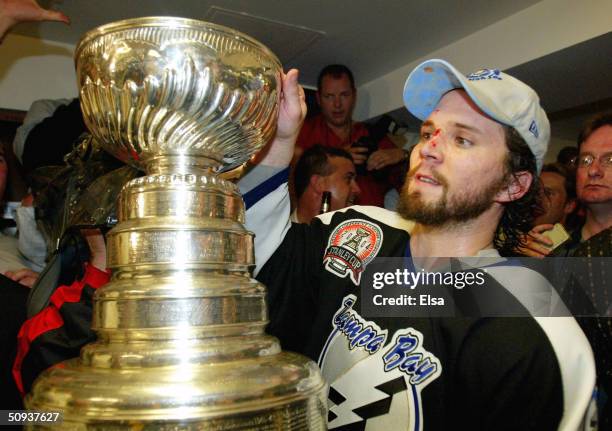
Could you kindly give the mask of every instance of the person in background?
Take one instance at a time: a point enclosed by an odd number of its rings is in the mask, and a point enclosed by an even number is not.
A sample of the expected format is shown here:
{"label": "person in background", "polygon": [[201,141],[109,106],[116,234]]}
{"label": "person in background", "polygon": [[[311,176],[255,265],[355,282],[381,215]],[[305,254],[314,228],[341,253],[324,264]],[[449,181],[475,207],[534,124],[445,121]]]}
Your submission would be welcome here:
{"label": "person in background", "polygon": [[400,163],[406,160],[406,153],[387,138],[385,129],[380,133],[372,133],[364,123],[353,121],[352,117],[357,97],[357,92],[353,75],[350,69],[343,65],[333,64],[323,68],[318,77],[316,98],[321,110],[320,114],[306,120],[300,132],[294,157],[298,159],[302,152],[315,145],[319,144],[325,147],[340,148],[350,151],[357,170],[357,182],[361,191],[356,203],[362,205],[373,205],[383,207],[385,193],[393,187],[399,188],[402,180]]}
{"label": "person in background", "polygon": [[[22,268],[26,265],[25,261],[19,256],[17,245],[17,237],[0,232],[0,273],[4,274],[7,271]],[[0,207],[4,207],[4,196],[7,184],[8,168],[7,162],[6,162],[4,145],[0,145]]]}
{"label": "person in background", "polygon": [[[29,290],[1,274],[0,279],[2,286],[0,290],[0,302],[3,306],[3,323],[0,327],[0,343],[3,347],[0,356],[0,405],[3,409],[17,410],[23,408],[23,404],[11,375],[11,367],[16,351],[16,336],[21,324],[26,320],[26,309],[25,305]],[[47,10],[40,7],[35,0],[0,0],[0,44],[4,39],[5,35],[16,25],[21,22],[58,21],[68,24],[69,20],[67,16],[58,11]]]}
{"label": "person in background", "polygon": [[[4,40],[5,35],[15,26],[22,22],[56,21],[69,24],[70,20],[66,15],[59,11],[43,9],[35,0],[0,0],[0,43]],[[15,237],[14,243],[9,246],[3,245],[2,249],[3,261],[8,252],[16,257],[10,263],[0,265],[0,269],[3,274],[7,274],[11,279],[29,287],[34,283],[38,274],[36,270],[41,270],[41,262],[37,253],[35,262],[30,263],[18,254],[19,242]],[[26,255],[30,254],[25,250],[30,250],[29,239],[40,240],[39,235],[35,235],[35,230],[32,217],[28,217],[34,212],[27,200],[17,211],[17,221],[22,220],[21,230],[25,232],[21,241]],[[6,179],[6,168],[4,172],[0,172],[2,192],[3,196]],[[4,154],[2,154],[2,164],[6,167],[4,160]]]}
{"label": "person in background", "polygon": [[[555,255],[590,259],[588,274],[579,275],[578,284],[594,310],[594,316],[578,318],[593,347],[598,372],[599,429],[612,429],[612,287],[609,274],[609,259],[612,255],[612,112],[605,112],[594,116],[586,122],[578,137],[578,155],[575,159],[577,197],[584,208],[586,217],[584,223],[573,230],[570,240],[554,251]],[[572,298],[566,301],[570,306],[574,306]]]}
{"label": "person in background", "polygon": [[[33,208],[27,206],[27,202],[32,202],[25,198],[21,205],[13,206],[10,218],[2,219],[3,224],[8,223],[13,228],[0,231],[0,273],[14,281],[28,287],[32,286],[36,279],[39,271],[43,268],[46,246],[41,234],[37,231],[33,215]],[[5,207],[4,197],[6,189],[8,172],[9,168],[5,156],[5,146],[0,144],[0,208]]]}
{"label": "person in background", "polygon": [[534,225],[561,223],[565,227],[568,216],[576,209],[576,194],[574,172],[563,165],[558,163],[544,165],[540,176],[540,180],[542,184],[543,202],[543,208],[544,212],[536,217],[534,221]]}
{"label": "person in background", "polygon": [[[580,132],[577,143],[577,155],[574,160],[577,198],[586,215],[585,221],[570,231],[570,239],[552,251],[542,245],[551,243],[548,238],[535,234],[536,240],[527,243],[528,254],[535,257],[552,256],[579,258],[589,258],[588,264],[583,264],[584,260],[579,260],[576,264],[580,265],[581,271],[574,271],[576,278],[563,274],[560,278],[568,280],[568,284],[562,288],[562,298],[577,318],[588,338],[594,351],[597,368],[599,390],[598,395],[600,429],[609,429],[612,425],[612,404],[609,399],[612,393],[612,312],[610,281],[607,272],[609,265],[605,263],[612,254],[612,112],[598,114],[587,121]],[[566,269],[575,263],[569,258],[561,267],[561,274],[572,271]],[[604,274],[605,280],[598,278],[598,274]]]}
{"label": "person in background", "polygon": [[574,146],[566,146],[560,150],[557,156],[557,163],[564,165],[572,170],[574,168],[573,161],[578,154],[578,149]]}
{"label": "person in background", "polygon": [[586,216],[585,223],[578,229],[580,240],[585,241],[612,227],[612,112],[608,112],[597,115],[587,122],[580,134],[578,140],[579,153],[575,160],[577,197],[585,208]]}
{"label": "person in background", "polygon": [[541,209],[534,221],[534,226],[524,238],[524,245],[517,250],[521,255],[532,257],[542,258],[550,254],[553,250],[553,240],[546,234],[553,229],[555,224],[560,223],[566,230],[572,230],[567,220],[576,220],[573,216],[577,206],[575,176],[574,170],[560,163],[552,163],[544,166],[540,177],[542,188]]}
{"label": "person in background", "polygon": [[[65,155],[71,152],[76,139],[87,131],[82,115],[78,98],[70,99],[43,99],[34,101],[28,111],[22,125],[17,129],[13,143],[14,153],[22,164],[27,175],[39,167],[54,165],[63,165]],[[54,137],[54,146],[48,145],[50,135]]]}
{"label": "person in background", "polygon": [[297,201],[297,205],[291,216],[292,221],[298,223],[308,223],[320,213],[324,192],[331,192],[329,211],[341,209],[353,204],[360,191],[359,187],[356,182],[356,171],[350,153],[342,149],[324,147],[319,145],[315,145],[304,152],[295,166],[294,175],[294,184]]}
{"label": "person in background", "polygon": [[[563,256],[571,256],[574,250],[583,242],[610,229],[612,225],[612,113],[603,113],[594,117],[587,122],[581,131],[578,140],[578,148],[579,154],[574,158],[576,193],[578,202],[585,210],[585,219],[583,223],[571,230],[571,239],[554,250],[554,255]],[[537,231],[530,233],[533,239],[525,244],[521,251],[533,257],[541,257],[551,254],[551,250],[541,245],[552,245],[550,240]]]}

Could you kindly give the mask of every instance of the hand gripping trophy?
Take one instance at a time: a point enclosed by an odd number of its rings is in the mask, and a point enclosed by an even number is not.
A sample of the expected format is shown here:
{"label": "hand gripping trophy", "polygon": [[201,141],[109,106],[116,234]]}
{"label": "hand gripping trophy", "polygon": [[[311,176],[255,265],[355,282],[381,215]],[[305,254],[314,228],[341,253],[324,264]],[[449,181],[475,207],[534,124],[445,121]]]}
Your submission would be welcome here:
{"label": "hand gripping trophy", "polygon": [[126,183],[118,199],[118,225],[107,234],[108,266],[113,272],[111,282],[96,292],[92,325],[99,339],[83,348],[79,358],[54,366],[39,377],[25,403],[30,410],[62,411],[65,429],[153,429],[167,430],[326,429],[326,386],[315,364],[300,355],[281,352],[278,340],[264,333],[267,316],[264,287],[249,277],[248,268],[254,264],[252,234],[244,229],[244,205],[235,185],[219,178],[215,173],[243,164],[273,136],[278,112],[281,66],[276,57],[265,47],[249,37],[227,28],[190,19],[154,17],[115,22],[92,30],[83,37],[75,52],[77,75],[84,118],[92,134],[112,155],[145,171],[147,175]]}

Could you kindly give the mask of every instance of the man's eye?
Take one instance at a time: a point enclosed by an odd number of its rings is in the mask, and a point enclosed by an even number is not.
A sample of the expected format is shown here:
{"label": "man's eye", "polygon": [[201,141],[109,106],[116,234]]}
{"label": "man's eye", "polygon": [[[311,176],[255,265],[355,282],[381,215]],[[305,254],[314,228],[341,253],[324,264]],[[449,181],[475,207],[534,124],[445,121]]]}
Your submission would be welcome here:
{"label": "man's eye", "polygon": [[457,137],[456,140],[457,144],[462,147],[468,147],[472,146],[472,142],[469,140],[461,137]]}
{"label": "man's eye", "polygon": [[432,134],[429,132],[421,132],[421,139],[425,140],[429,140],[431,138]]}

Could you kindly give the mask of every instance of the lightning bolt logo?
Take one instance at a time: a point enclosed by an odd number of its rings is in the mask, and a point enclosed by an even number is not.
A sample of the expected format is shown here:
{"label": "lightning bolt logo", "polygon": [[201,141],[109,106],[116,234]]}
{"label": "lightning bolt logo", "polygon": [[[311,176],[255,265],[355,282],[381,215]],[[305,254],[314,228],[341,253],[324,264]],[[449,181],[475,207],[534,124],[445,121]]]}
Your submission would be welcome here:
{"label": "lightning bolt logo", "polygon": [[[356,430],[367,431],[376,429],[399,430],[421,430],[423,426],[421,399],[420,395],[423,388],[440,375],[442,370],[439,360],[422,346],[423,335],[411,327],[396,332],[388,344],[375,352],[370,353],[363,349],[355,350],[350,345],[351,339],[349,334],[336,330],[330,338],[329,350],[323,357],[321,366],[324,377],[330,381],[328,427],[332,429],[352,431]],[[375,323],[366,321],[361,316],[353,314],[363,322],[374,326]],[[352,294],[344,299],[355,299]]]}

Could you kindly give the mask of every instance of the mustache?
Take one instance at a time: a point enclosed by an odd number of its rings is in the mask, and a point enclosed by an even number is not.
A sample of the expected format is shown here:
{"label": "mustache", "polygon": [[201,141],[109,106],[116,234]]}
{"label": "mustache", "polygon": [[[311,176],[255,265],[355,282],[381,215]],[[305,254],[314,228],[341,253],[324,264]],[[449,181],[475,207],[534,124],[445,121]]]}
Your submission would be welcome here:
{"label": "mustache", "polygon": [[[437,172],[431,169],[431,173],[427,175],[430,176],[437,182],[441,185],[445,187],[449,186],[448,185],[448,182],[446,178]],[[409,170],[407,174],[406,179],[409,180],[413,178],[420,167],[420,165],[419,165]]]}

